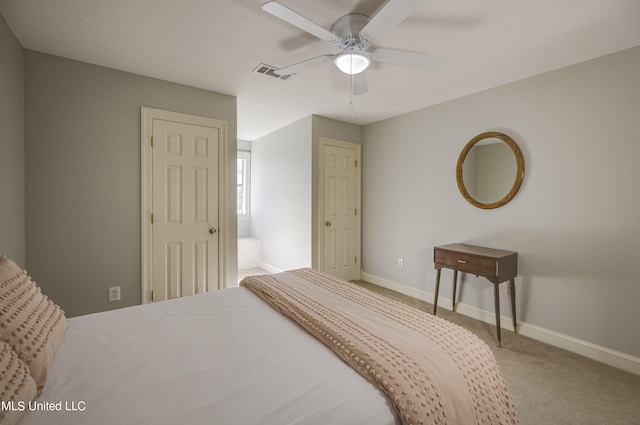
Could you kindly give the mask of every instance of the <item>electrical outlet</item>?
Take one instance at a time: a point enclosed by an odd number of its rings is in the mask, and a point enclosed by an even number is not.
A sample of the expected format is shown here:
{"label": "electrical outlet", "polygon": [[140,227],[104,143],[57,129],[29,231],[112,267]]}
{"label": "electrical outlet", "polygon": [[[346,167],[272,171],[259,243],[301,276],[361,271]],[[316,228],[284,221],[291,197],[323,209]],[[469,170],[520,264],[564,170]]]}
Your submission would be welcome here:
{"label": "electrical outlet", "polygon": [[404,260],[402,258],[398,258],[397,261],[397,267],[399,268],[403,268],[404,264]]}
{"label": "electrical outlet", "polygon": [[115,286],[117,287],[110,287],[109,290],[109,302],[120,301],[121,297],[121,290],[120,286]]}

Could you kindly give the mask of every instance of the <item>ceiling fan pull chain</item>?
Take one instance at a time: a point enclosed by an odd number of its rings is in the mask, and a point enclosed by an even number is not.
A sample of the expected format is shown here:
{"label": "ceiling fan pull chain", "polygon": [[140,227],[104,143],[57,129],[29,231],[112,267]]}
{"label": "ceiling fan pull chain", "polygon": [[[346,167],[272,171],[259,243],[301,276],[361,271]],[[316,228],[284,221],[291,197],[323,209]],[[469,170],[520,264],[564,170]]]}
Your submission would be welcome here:
{"label": "ceiling fan pull chain", "polygon": [[355,116],[353,100],[354,84],[354,76],[352,73],[350,76],[350,96],[349,100],[351,111],[351,115],[352,117]]}
{"label": "ceiling fan pull chain", "polygon": [[[352,71],[349,76],[350,78],[350,97],[351,117],[355,116],[353,100],[354,90],[354,78],[355,78],[353,73]],[[351,71],[353,70],[353,56],[352,54],[350,58],[351,66]]]}

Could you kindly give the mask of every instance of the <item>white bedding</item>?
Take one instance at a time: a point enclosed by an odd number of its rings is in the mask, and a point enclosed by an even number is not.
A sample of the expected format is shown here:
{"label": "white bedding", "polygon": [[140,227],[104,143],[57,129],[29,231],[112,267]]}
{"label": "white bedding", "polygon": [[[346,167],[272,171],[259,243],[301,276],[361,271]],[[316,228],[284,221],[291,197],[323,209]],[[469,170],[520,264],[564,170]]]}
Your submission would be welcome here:
{"label": "white bedding", "polygon": [[37,401],[39,409],[62,409],[58,410],[27,410],[18,425],[130,424],[213,425],[285,425],[289,424],[348,425],[388,425],[397,423],[395,413],[384,395],[334,354],[330,349],[270,307],[245,288],[234,288],[221,291],[79,317],[70,319],[67,331],[51,365],[45,389]]}

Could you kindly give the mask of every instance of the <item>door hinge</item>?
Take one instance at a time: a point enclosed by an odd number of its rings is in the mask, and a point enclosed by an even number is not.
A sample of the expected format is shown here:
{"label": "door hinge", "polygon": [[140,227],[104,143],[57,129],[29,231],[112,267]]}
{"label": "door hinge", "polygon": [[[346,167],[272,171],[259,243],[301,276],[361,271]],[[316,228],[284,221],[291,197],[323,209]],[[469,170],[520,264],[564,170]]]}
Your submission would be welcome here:
{"label": "door hinge", "polygon": [[154,222],[154,215],[152,212],[151,217],[151,224],[155,223]]}
{"label": "door hinge", "polygon": [[357,263],[357,257],[354,257],[354,263],[358,264]]}
{"label": "door hinge", "polygon": [[150,140],[150,144],[152,148],[153,146],[153,136],[151,136]]}
{"label": "door hinge", "polygon": [[357,209],[358,208],[354,209],[354,215],[357,216]]}
{"label": "door hinge", "polygon": [[154,292],[152,289],[151,294],[151,300],[153,303],[154,299]]}
{"label": "door hinge", "polygon": [[355,160],[355,165],[356,169],[358,166],[358,162],[359,161]]}

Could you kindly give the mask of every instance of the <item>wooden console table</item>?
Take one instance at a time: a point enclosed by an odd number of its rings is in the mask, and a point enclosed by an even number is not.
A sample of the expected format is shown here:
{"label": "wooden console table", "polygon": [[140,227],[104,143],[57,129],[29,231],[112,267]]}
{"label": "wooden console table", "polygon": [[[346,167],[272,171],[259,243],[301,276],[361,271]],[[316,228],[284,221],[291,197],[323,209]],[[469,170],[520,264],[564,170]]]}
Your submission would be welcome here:
{"label": "wooden console table", "polygon": [[498,345],[501,346],[500,307],[499,294],[499,284],[509,280],[510,297],[514,332],[516,331],[515,278],[517,274],[517,252],[507,251],[457,243],[434,247],[434,266],[437,271],[434,299],[434,307],[433,314],[436,314],[441,271],[442,267],[454,270],[453,281],[453,311],[455,311],[457,276],[458,271],[473,274],[484,277],[494,284],[494,297]]}

